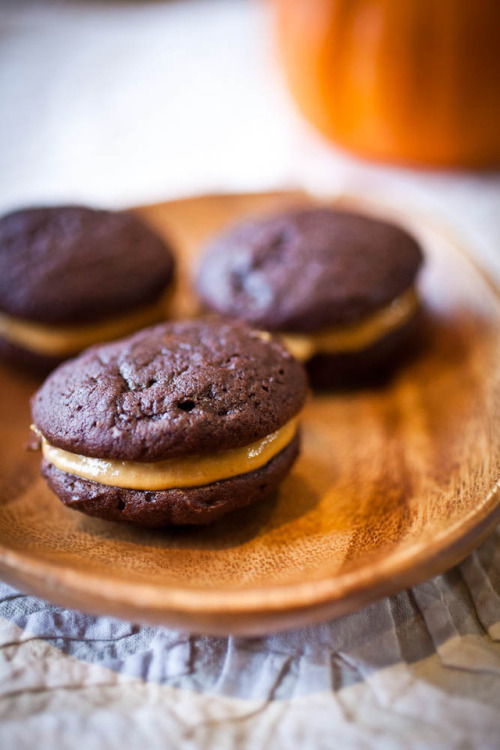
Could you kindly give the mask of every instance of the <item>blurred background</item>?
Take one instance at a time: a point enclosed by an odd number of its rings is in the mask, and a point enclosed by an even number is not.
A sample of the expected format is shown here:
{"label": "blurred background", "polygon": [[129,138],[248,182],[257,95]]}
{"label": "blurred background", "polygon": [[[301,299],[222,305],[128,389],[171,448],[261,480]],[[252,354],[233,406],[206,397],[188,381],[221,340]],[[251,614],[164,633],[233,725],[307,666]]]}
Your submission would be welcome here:
{"label": "blurred background", "polygon": [[358,193],[428,212],[459,231],[489,269],[500,274],[500,177],[495,170],[500,162],[500,4],[495,0],[265,0],[184,0],[132,2],[97,0],[2,0],[0,7],[0,212],[27,204],[81,202],[112,207],[124,207],[205,192],[262,190],[298,186],[323,194]]}

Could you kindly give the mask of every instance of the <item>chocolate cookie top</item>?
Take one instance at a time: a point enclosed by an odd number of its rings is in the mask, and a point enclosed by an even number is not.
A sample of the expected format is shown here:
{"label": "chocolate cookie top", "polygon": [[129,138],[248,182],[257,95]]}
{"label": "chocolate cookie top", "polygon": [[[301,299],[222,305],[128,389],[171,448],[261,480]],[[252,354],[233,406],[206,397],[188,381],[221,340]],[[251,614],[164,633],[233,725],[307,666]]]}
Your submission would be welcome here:
{"label": "chocolate cookie top", "polygon": [[419,245],[410,235],[397,226],[365,216],[331,209],[315,207],[289,211],[239,224],[219,236],[207,250],[198,273],[197,284],[201,297],[209,308],[222,314],[245,320],[253,325],[271,330],[310,331],[323,327],[357,321],[389,303],[412,285],[423,258]]}
{"label": "chocolate cookie top", "polygon": [[249,444],[277,430],[297,414],[304,403],[307,389],[305,371],[276,339],[268,341],[242,323],[227,323],[213,318],[192,321],[172,322],[151,327],[120,341],[91,348],[77,358],[62,365],[47,379],[32,400],[33,422],[51,444],[75,453],[93,457],[140,461],[155,461],[194,454],[208,453]]}
{"label": "chocolate cookie top", "polygon": [[117,315],[154,302],[172,279],[174,267],[173,257],[163,240],[131,213],[97,210],[76,206],[20,210],[0,218],[0,311],[18,317],[39,322],[59,324],[84,322]]}

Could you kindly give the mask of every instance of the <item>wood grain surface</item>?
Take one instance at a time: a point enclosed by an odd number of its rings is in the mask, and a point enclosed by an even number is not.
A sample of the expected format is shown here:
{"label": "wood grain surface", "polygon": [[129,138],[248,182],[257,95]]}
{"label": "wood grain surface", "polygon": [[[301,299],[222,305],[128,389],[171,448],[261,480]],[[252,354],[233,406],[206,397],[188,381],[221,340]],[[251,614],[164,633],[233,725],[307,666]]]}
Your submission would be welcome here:
{"label": "wood grain surface", "polygon": [[[261,505],[235,513],[214,526],[201,529],[180,529],[151,532],[89,518],[63,507],[38,476],[39,455],[22,449],[29,436],[29,396],[38,385],[34,379],[0,366],[0,572],[3,578],[24,590],[79,609],[116,615],[136,621],[167,624],[201,632],[255,634],[338,616],[444,570],[462,559],[500,521],[500,299],[494,288],[453,241],[417,219],[404,219],[423,240],[428,260],[420,284],[427,311],[423,347],[384,384],[362,390],[316,396],[309,401],[303,417],[303,449],[301,457],[279,492]],[[194,312],[197,304],[189,290],[189,272],[203,239],[236,217],[304,200],[297,193],[193,198],[140,209],[140,213],[161,231],[167,231],[179,248],[181,271],[173,309],[177,316]],[[390,211],[366,205],[364,209],[384,214]]]}

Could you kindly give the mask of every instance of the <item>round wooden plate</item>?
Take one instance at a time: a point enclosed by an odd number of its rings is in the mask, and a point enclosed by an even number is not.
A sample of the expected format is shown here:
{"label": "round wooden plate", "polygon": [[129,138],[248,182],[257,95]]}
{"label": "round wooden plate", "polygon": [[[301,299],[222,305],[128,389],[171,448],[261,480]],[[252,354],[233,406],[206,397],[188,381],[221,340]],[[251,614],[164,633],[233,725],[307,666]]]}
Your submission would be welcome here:
{"label": "round wooden plate", "polygon": [[[39,455],[23,451],[30,421],[28,399],[38,383],[2,367],[0,371],[0,574],[8,581],[26,591],[69,606],[97,613],[106,613],[141,622],[161,623],[208,633],[256,634],[337,616],[445,570],[469,553],[500,520],[500,298],[492,285],[454,243],[431,228],[406,219],[425,244],[427,263],[420,285],[429,316],[423,349],[388,382],[376,388],[319,396],[309,401],[303,417],[303,453],[276,497],[205,529],[179,529],[151,532],[86,517],[63,507],[38,476]],[[142,215],[177,243],[183,264],[175,311],[180,315],[192,312],[194,302],[187,285],[187,272],[202,239],[229,221],[246,214],[306,199],[297,194],[199,197],[140,209]]]}

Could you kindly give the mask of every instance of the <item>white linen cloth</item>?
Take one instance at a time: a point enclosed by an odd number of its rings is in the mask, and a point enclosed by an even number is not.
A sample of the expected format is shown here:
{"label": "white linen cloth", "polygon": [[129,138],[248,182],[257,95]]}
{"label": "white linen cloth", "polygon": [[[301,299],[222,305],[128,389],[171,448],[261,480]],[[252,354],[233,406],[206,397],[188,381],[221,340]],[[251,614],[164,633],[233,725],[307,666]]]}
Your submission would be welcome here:
{"label": "white linen cloth", "polygon": [[[344,618],[301,630],[254,639],[198,637],[163,628],[145,627],[59,608],[0,584],[0,746],[4,748],[133,748],[322,748],[498,748],[500,744],[500,535],[498,531],[460,566],[444,575]],[[429,212],[464,238],[482,263],[500,280],[500,177],[381,168],[334,152],[298,120],[283,88],[271,54],[267,3],[221,0],[187,0],[175,2],[126,2],[5,0],[0,3],[0,210],[38,203],[78,201],[120,207],[196,193],[304,186],[327,193],[358,192]]]}

